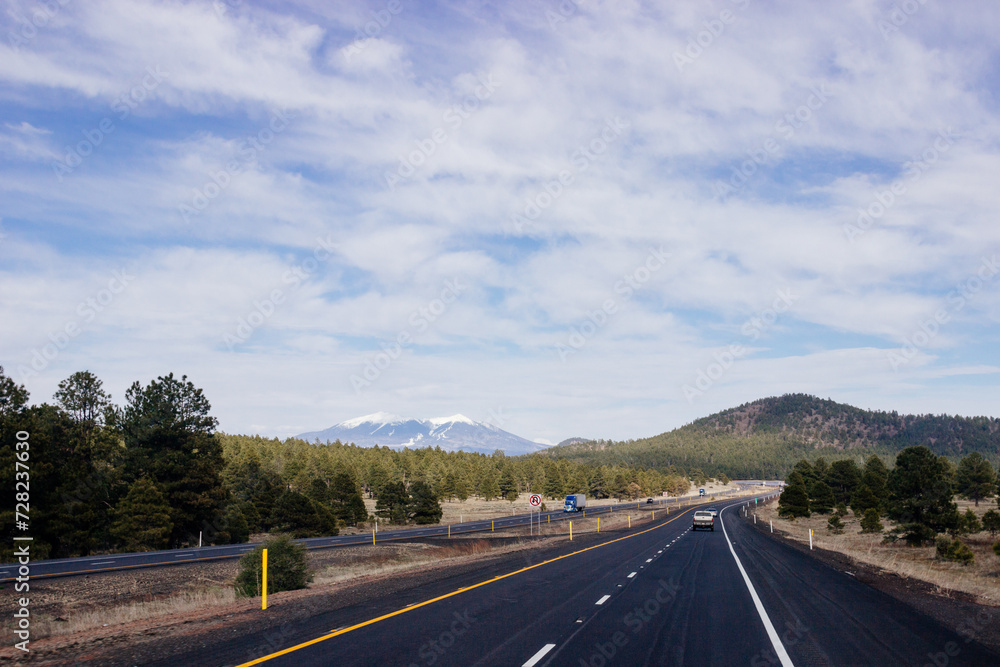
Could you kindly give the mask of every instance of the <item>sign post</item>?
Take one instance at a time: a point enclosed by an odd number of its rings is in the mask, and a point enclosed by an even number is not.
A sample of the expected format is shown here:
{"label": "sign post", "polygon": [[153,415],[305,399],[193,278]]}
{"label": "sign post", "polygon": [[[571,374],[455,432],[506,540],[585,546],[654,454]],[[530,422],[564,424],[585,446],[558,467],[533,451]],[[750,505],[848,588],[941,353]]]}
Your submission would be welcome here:
{"label": "sign post", "polygon": [[[529,535],[533,535],[533,530],[532,526],[533,520],[534,508],[539,508],[539,513],[542,502],[542,497],[538,494],[531,494],[529,497],[529,504],[531,507],[529,515]],[[540,515],[539,517],[539,536],[540,534]]]}

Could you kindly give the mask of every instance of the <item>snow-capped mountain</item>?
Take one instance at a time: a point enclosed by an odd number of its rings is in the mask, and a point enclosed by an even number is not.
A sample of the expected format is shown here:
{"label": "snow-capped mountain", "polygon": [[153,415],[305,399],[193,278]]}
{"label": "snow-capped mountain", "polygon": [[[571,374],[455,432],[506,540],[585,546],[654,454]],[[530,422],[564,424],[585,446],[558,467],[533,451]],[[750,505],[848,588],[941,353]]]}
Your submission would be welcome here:
{"label": "snow-capped mountain", "polygon": [[438,446],[444,451],[464,451],[490,454],[498,448],[511,456],[536,452],[545,449],[549,446],[533,442],[510,433],[490,424],[474,421],[460,414],[445,418],[411,419],[383,412],[347,420],[321,431],[303,433],[295,437],[308,441],[353,443],[359,446],[380,446],[417,448]]}

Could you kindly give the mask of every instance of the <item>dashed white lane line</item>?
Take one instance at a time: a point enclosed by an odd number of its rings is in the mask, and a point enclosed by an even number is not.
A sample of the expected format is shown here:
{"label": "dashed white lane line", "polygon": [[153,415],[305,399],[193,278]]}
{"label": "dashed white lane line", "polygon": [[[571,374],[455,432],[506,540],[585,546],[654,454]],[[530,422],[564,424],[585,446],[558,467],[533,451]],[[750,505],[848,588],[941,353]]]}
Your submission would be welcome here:
{"label": "dashed white lane line", "polygon": [[608,595],[604,595],[603,597],[598,600],[595,604],[598,605],[602,605],[612,596]]}
{"label": "dashed white lane line", "polygon": [[652,559],[648,559],[644,562],[649,563],[650,563]]}
{"label": "dashed white lane line", "polygon": [[557,645],[551,643],[543,646],[538,652],[522,665],[522,667],[532,667],[538,663],[542,658]]}
{"label": "dashed white lane line", "polygon": [[637,572],[632,572],[626,577],[630,579],[636,576]]}
{"label": "dashed white lane line", "polygon": [[114,560],[109,560],[111,561],[106,561],[90,563],[91,566],[106,565],[111,564],[115,562]]}

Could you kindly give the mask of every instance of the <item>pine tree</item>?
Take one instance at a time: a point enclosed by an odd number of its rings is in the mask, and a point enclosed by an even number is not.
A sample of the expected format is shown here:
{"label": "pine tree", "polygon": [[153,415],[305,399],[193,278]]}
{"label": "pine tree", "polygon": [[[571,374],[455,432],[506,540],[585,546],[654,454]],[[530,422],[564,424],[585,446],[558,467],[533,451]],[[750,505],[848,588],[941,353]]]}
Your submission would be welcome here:
{"label": "pine tree", "polygon": [[867,486],[878,501],[880,511],[884,511],[888,496],[887,486],[888,482],[889,472],[883,461],[878,456],[872,455],[867,459],[862,476],[862,482]]}
{"label": "pine tree", "polygon": [[997,481],[992,465],[978,452],[973,452],[961,460],[956,473],[956,480],[958,492],[962,497],[974,501],[977,508],[980,500],[993,496],[994,487]]}
{"label": "pine tree", "polygon": [[111,529],[111,533],[126,551],[148,551],[167,548],[173,527],[170,515],[170,508],[164,496],[152,481],[147,478],[141,478],[131,485],[127,494],[116,506],[113,513],[114,520]]}
{"label": "pine tree", "polygon": [[808,518],[810,515],[810,506],[808,494],[804,484],[793,484],[785,487],[779,498],[779,508],[778,512],[779,516],[791,518],[803,517]]}
{"label": "pine tree", "polygon": [[908,542],[912,544],[922,544],[931,540],[938,533],[956,529],[960,520],[954,500],[950,472],[940,459],[926,446],[906,447],[897,456],[896,465],[890,474],[888,487],[890,494],[889,517],[902,525]]}
{"label": "pine tree", "polygon": [[823,478],[833,491],[836,503],[848,503],[861,482],[861,473],[854,461],[850,459],[834,461]]}
{"label": "pine tree", "polygon": [[500,495],[500,488],[496,478],[495,474],[486,473],[483,478],[480,485],[480,494],[485,500],[489,501],[499,497]]}
{"label": "pine tree", "polygon": [[823,481],[817,481],[813,485],[809,495],[809,504],[810,510],[820,514],[825,514],[829,513],[835,504],[836,500],[833,490]]}
{"label": "pine tree", "polygon": [[378,491],[376,496],[377,500],[375,514],[393,524],[401,525],[407,523],[407,508],[409,497],[405,485],[398,481],[385,483]]}
{"label": "pine tree", "polygon": [[355,525],[367,520],[367,512],[357,482],[351,473],[345,468],[340,468],[334,475],[329,490],[329,504],[336,518],[348,525]]}
{"label": "pine tree", "polygon": [[862,482],[857,488],[851,500],[851,507],[857,516],[864,515],[868,509],[876,509],[878,512],[880,505],[879,500],[866,483]]}
{"label": "pine tree", "polygon": [[422,481],[415,481],[411,487],[408,508],[408,514],[415,524],[422,525],[440,523],[443,512],[437,497],[430,485]]}

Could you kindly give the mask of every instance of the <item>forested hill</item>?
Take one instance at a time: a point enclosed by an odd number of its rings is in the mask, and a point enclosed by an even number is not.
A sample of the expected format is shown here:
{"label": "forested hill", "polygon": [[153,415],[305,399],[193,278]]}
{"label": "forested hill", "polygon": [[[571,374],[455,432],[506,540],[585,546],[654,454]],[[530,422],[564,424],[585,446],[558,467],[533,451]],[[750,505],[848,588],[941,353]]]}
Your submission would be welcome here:
{"label": "forested hill", "polygon": [[1000,461],[1000,419],[985,417],[967,417],[940,415],[901,415],[895,412],[871,411],[804,394],[789,394],[758,400],[708,416],[675,430],[648,438],[623,442],[591,441],[552,448],[547,455],[592,463],[608,461],[627,461],[635,465],[658,467],[672,465],[684,471],[700,470],[709,475],[726,474],[732,477],[783,476],[800,458],[841,457],[845,454],[864,456],[873,453],[889,456],[910,445],[928,445],[936,454],[959,458],[976,450],[995,463]]}

